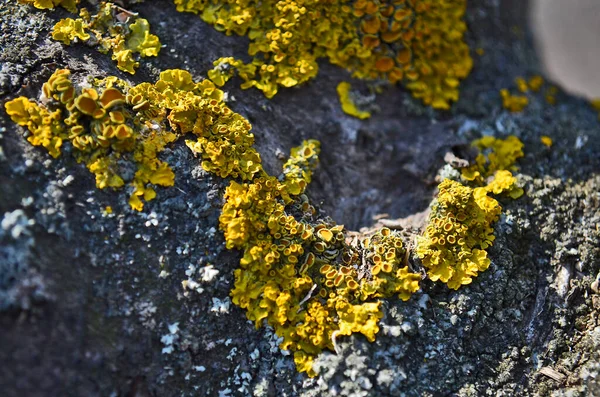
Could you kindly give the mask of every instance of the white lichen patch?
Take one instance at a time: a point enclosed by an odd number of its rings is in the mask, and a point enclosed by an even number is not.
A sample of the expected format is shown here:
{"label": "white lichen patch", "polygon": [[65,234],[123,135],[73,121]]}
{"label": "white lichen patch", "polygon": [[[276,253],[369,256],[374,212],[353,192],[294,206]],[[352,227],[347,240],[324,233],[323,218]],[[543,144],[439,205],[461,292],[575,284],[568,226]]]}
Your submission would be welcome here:
{"label": "white lichen patch", "polygon": [[162,335],[161,342],[166,347],[163,347],[162,352],[164,354],[170,354],[173,352],[175,343],[179,338],[178,331],[179,333],[179,324],[180,323],[176,322],[168,325],[168,329],[169,333]]}
{"label": "white lichen patch", "polygon": [[210,309],[210,312],[216,313],[218,315],[226,313],[229,313],[229,310],[231,305],[231,301],[228,297],[221,300],[221,299],[214,297],[212,299],[212,305]]}
{"label": "white lichen patch", "polygon": [[200,277],[201,280],[206,283],[211,282],[212,282],[219,273],[219,270],[215,269],[212,265],[208,265],[204,267],[199,269],[198,273]]}

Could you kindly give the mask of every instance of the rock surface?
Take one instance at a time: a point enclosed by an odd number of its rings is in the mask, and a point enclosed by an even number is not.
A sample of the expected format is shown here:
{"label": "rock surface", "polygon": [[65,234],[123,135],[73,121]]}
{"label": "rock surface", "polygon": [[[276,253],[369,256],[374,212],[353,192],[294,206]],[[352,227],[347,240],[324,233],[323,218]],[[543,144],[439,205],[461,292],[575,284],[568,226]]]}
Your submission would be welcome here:
{"label": "rock surface", "polygon": [[[504,214],[496,226],[497,241],[490,251],[492,266],[470,285],[455,292],[429,281],[409,302],[387,301],[379,335],[372,345],[360,336],[339,339],[340,354],[324,353],[318,360],[319,376],[311,380],[296,372],[291,356],[278,348],[277,338],[267,328],[256,330],[228,297],[240,254],[226,250],[217,222],[227,181],[208,175],[181,141],[162,153],[176,174],[175,187],[162,189],[140,214],[128,209],[125,192],[99,191],[87,170],[67,155],[53,161],[43,150],[31,147],[2,110],[0,118],[0,388],[5,396],[247,396],[363,396],[600,395],[600,296],[598,286],[600,256],[600,126],[596,112],[582,99],[559,93],[557,106],[549,106],[540,93],[522,114],[507,113],[501,106],[498,89],[513,86],[514,78],[540,72],[527,28],[525,1],[471,1],[467,15],[470,47],[483,49],[483,55],[476,55],[473,73],[462,85],[460,100],[450,112],[436,112],[421,105],[400,88],[387,88],[373,100],[378,110],[367,122],[354,119],[341,112],[334,86],[350,77],[337,67],[323,63],[318,78],[301,88],[284,90],[270,101],[257,91],[241,91],[234,82],[226,86],[232,109],[250,119],[266,169],[276,174],[283,163],[277,154],[311,137],[322,141],[322,157],[308,192],[322,210],[351,229],[372,226],[375,214],[387,213],[390,218],[404,218],[426,209],[435,193],[435,178],[448,148],[482,135],[517,135],[526,145],[519,178],[527,194],[519,200],[502,202]],[[219,56],[246,57],[246,39],[220,34],[195,16],[177,13],[171,1],[156,0],[130,7],[147,18],[165,46],[157,59],[146,60],[134,77],[120,73],[108,57],[82,45],[64,47],[47,36],[53,23],[68,14],[62,10],[44,12],[6,0],[0,0],[0,104],[19,95],[37,97],[42,84],[56,68],[68,68],[78,75],[116,75],[135,83],[154,80],[162,69],[187,68],[197,79],[202,77]],[[183,292],[181,281],[204,279],[196,291]],[[555,143],[550,149],[540,143],[541,135],[551,136]],[[353,82],[367,92],[366,83]]]}

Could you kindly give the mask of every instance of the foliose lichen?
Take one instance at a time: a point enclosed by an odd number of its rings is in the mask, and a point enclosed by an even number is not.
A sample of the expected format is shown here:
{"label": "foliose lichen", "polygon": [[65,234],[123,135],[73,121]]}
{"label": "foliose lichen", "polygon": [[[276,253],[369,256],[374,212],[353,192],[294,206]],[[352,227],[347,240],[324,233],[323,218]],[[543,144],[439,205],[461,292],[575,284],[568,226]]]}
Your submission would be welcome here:
{"label": "foliose lichen", "polygon": [[[195,84],[187,71],[169,70],[162,72],[156,84],[144,83],[133,87],[115,77],[91,81],[86,89],[71,82],[69,70],[62,69],[55,72],[43,86],[43,95],[39,102],[20,97],[6,103],[6,111],[13,121],[29,130],[27,139],[33,146],[43,146],[55,158],[60,155],[63,144],[68,143],[72,146],[72,152],[78,162],[83,162],[95,176],[97,188],[121,188],[128,182],[130,193],[129,205],[136,210],[142,210],[144,201],[152,200],[156,195],[155,186],[173,186],[175,176],[168,164],[156,158],[167,144],[190,132],[196,134],[198,141],[187,144],[202,152],[203,167],[222,176],[249,178],[257,171],[260,159],[251,147],[253,140],[249,123],[239,115],[233,112],[221,101],[223,93],[207,80]],[[132,178],[127,179],[123,170],[126,164],[133,164],[136,170]]]}
{"label": "foliose lichen", "polygon": [[417,254],[427,270],[428,277],[434,281],[439,280],[447,284],[449,288],[456,289],[471,283],[473,278],[489,267],[490,262],[486,249],[492,245],[495,239],[493,225],[498,219],[502,209],[498,201],[490,196],[506,193],[513,199],[520,197],[524,192],[517,184],[517,180],[510,171],[516,170],[515,161],[523,156],[522,143],[518,138],[511,136],[503,140],[488,136],[472,142],[480,151],[473,165],[462,169],[461,178],[465,184],[445,178],[438,187],[439,191],[438,197],[434,200],[425,233],[418,239]]}
{"label": "foliose lichen", "polygon": [[280,87],[292,87],[306,82],[318,75],[318,59],[323,58],[352,72],[353,76],[362,79],[383,79],[393,83],[401,82],[411,91],[414,97],[435,108],[448,109],[451,102],[457,100],[459,82],[469,74],[473,64],[468,47],[463,38],[467,27],[462,18],[466,7],[466,0],[431,1],[427,0],[345,1],[341,0],[327,1],[238,0],[234,2],[197,0],[174,0],[178,11],[195,13],[218,30],[226,33],[247,36],[250,40],[248,53],[254,59],[249,63],[227,57],[216,60],[210,76],[219,86],[228,80],[236,70],[244,81],[242,88],[254,87],[264,92],[269,98],[275,95]]}
{"label": "foliose lichen", "polygon": [[[421,275],[411,268],[408,253],[399,231],[381,228],[362,235],[352,234],[329,218],[321,216],[311,204],[305,192],[318,161],[319,142],[309,140],[294,148],[279,177],[270,176],[262,167],[260,156],[253,146],[254,140],[250,123],[223,103],[223,93],[209,80],[194,82],[190,74],[182,70],[164,70],[155,84],[143,83],[133,87],[114,77],[91,81],[86,84],[74,84],[68,70],[57,70],[43,87],[42,99],[38,102],[22,97],[7,102],[6,110],[13,121],[29,130],[28,142],[45,147],[53,157],[58,157],[64,144],[71,144],[73,156],[95,174],[97,187],[119,188],[129,183],[131,208],[141,211],[144,202],[157,196],[153,186],[172,186],[174,175],[169,165],[156,157],[167,144],[191,132],[196,138],[185,143],[200,156],[203,169],[222,177],[232,179],[225,193],[225,202],[219,221],[228,249],[242,249],[243,255],[235,275],[232,302],[246,310],[247,316],[258,327],[266,323],[282,338],[281,348],[293,351],[298,370],[314,376],[313,359],[324,349],[335,349],[336,337],[360,333],[372,342],[379,329],[378,322],[382,315],[381,300],[396,296],[405,301],[420,288]],[[427,269],[429,278],[445,282],[454,289],[468,283],[489,265],[486,249],[493,241],[493,224],[501,210],[498,202],[488,195],[506,192],[517,198],[522,193],[510,171],[522,153],[522,144],[515,136],[503,140],[485,137],[474,143],[482,152],[473,165],[462,170],[462,178],[474,188],[449,180],[443,181],[424,236],[420,238],[416,253]],[[135,175],[128,181],[120,172],[122,162],[136,165]]]}
{"label": "foliose lichen", "polygon": [[157,36],[150,33],[150,26],[147,20],[139,17],[135,14],[127,12],[110,2],[102,2],[97,13],[93,15],[85,8],[81,9],[79,19],[66,18],[61,20],[54,26],[52,34],[53,39],[68,45],[75,41],[82,41],[89,45],[98,47],[99,51],[106,53],[112,52],[111,58],[117,62],[117,67],[121,70],[133,74],[140,63],[136,60],[136,54],[142,57],[158,56],[161,46],[160,41]]}
{"label": "foliose lichen", "polygon": [[371,117],[371,113],[367,111],[359,109],[359,108],[352,97],[351,91],[351,87],[350,83],[346,82],[340,82],[337,87],[337,91],[338,95],[342,108],[345,113],[360,119],[366,119]]}
{"label": "foliose lichen", "polygon": [[64,8],[73,13],[77,12],[77,6],[80,0],[18,0],[19,3],[31,5],[39,9],[53,9],[59,6]]}

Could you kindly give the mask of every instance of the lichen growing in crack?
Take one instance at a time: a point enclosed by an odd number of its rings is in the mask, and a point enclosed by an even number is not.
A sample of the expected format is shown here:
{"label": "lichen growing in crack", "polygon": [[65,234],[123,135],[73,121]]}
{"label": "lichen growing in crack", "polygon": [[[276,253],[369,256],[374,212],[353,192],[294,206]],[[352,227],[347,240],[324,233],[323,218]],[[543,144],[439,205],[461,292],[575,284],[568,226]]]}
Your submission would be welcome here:
{"label": "lichen growing in crack", "polygon": [[408,0],[375,2],[370,0],[317,2],[272,0],[260,2],[249,0],[232,2],[218,1],[174,0],[178,11],[195,13],[218,30],[226,33],[246,36],[251,40],[247,51],[253,60],[248,63],[227,56],[217,60],[211,77],[220,84],[228,80],[236,71],[244,81],[242,88],[256,87],[269,98],[275,95],[281,87],[293,87],[304,83],[318,75],[318,59],[326,58],[332,63],[351,71],[354,77],[371,80],[384,79],[393,84],[400,82],[410,90],[414,97],[435,108],[448,109],[451,102],[458,100],[460,81],[468,75],[472,67],[469,49],[463,38],[467,27],[462,18],[466,7],[466,0],[439,1],[421,0]]}

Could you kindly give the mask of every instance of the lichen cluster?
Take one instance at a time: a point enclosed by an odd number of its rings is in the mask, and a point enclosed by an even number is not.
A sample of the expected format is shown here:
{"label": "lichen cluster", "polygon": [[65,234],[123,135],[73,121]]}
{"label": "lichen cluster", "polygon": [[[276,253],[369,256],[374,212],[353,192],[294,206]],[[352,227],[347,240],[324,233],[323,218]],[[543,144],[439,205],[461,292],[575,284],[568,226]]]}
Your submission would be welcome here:
{"label": "lichen cluster", "polygon": [[396,295],[405,301],[419,289],[420,275],[412,272],[405,263],[405,248],[397,232],[383,228],[367,238],[350,240],[344,227],[327,218],[320,218],[304,193],[317,159],[319,146],[317,141],[305,141],[302,146],[293,149],[290,158],[284,165],[281,177],[276,178],[261,171],[253,181],[241,184],[233,181],[227,189],[220,224],[225,236],[227,247],[243,249],[243,257],[235,274],[235,286],[232,292],[233,302],[247,310],[247,317],[259,327],[265,320],[283,340],[281,347],[293,351],[298,370],[313,376],[312,364],[314,357],[324,349],[334,349],[336,336],[362,333],[372,342],[378,330],[378,321],[382,316],[379,299]]}
{"label": "lichen cluster", "polygon": [[[29,129],[28,141],[33,145],[45,147],[53,157],[59,157],[63,146],[68,142],[76,159],[84,163],[95,176],[98,188],[120,188],[128,181],[131,193],[129,203],[136,210],[142,210],[143,202],[155,198],[154,185],[171,186],[175,180],[170,166],[156,157],[167,144],[188,133],[195,134],[196,140],[187,140],[187,145],[201,156],[203,168],[219,176],[233,178],[225,194],[226,201],[220,219],[220,227],[224,232],[227,247],[241,249],[244,253],[239,269],[235,271],[235,287],[232,292],[233,302],[247,310],[247,316],[259,326],[266,320],[283,339],[282,348],[292,350],[299,369],[312,375],[312,359],[324,348],[334,349],[335,336],[360,332],[372,341],[378,331],[377,323],[381,315],[379,299],[396,295],[405,300],[419,288],[420,275],[411,272],[405,261],[406,251],[397,232],[383,228],[367,238],[349,240],[344,227],[327,218],[320,218],[304,193],[317,162],[319,142],[307,141],[293,150],[279,178],[268,175],[262,167],[260,157],[254,148],[250,123],[222,103],[223,94],[208,79],[196,84],[189,73],[181,70],[164,70],[155,84],[143,83],[133,87],[114,77],[94,81],[85,88],[72,82],[69,70],[57,70],[43,87],[43,99],[38,103],[22,96],[6,103],[6,110],[13,121]],[[135,175],[129,180],[120,172],[127,163],[136,167]]]}
{"label": "lichen cluster", "polygon": [[[84,163],[95,176],[98,188],[130,186],[130,206],[137,210],[156,196],[155,186],[171,186],[175,181],[170,166],[156,157],[167,145],[185,134],[193,134],[196,138],[185,142],[199,156],[204,169],[221,177],[232,179],[225,193],[225,201],[219,221],[228,248],[243,250],[232,293],[232,302],[246,310],[247,317],[259,327],[265,323],[271,325],[282,339],[281,348],[293,351],[297,368],[313,377],[312,360],[324,349],[335,349],[336,337],[360,333],[372,342],[379,329],[378,322],[382,315],[380,300],[396,296],[405,301],[420,288],[421,275],[411,269],[410,256],[399,231],[382,228],[361,234],[352,234],[329,218],[321,216],[311,204],[305,192],[318,161],[319,142],[310,140],[293,149],[279,177],[271,176],[262,168],[260,156],[253,146],[254,140],[250,123],[223,103],[223,93],[209,80],[194,82],[190,74],[182,70],[164,70],[155,84],[143,83],[133,87],[114,77],[74,84],[68,70],[57,70],[44,85],[40,102],[20,97],[6,103],[6,109],[11,119],[29,130],[28,142],[45,147],[53,157],[58,157],[67,142],[76,159]],[[462,171],[465,182],[480,187],[470,187],[448,180],[442,182],[425,235],[419,239],[417,251],[432,280],[441,280],[455,289],[469,282],[490,264],[485,250],[493,241],[493,224],[502,209],[490,195],[508,191],[515,197],[522,193],[509,169],[514,169],[514,161],[522,155],[522,143],[514,137],[503,140],[485,137],[474,143],[483,153],[472,166]],[[128,178],[123,170],[133,165],[136,171]]]}
{"label": "lichen cluster", "polygon": [[93,15],[84,7],[80,12],[80,18],[75,19],[67,18],[61,20],[53,27],[52,38],[67,45],[78,40],[97,47],[103,53],[111,53],[112,59],[117,62],[117,67],[121,70],[133,74],[140,63],[136,60],[136,55],[143,57],[157,56],[160,50],[161,45],[158,37],[150,33],[150,25],[146,19],[138,17],[119,8],[110,2],[102,2],[99,7],[99,11]]}
{"label": "lichen cluster", "polygon": [[[207,80],[195,84],[188,72],[180,70],[166,70],[155,84],[143,83],[133,87],[114,77],[92,81],[86,89],[71,82],[69,70],[57,70],[43,87],[43,99],[38,102],[20,97],[6,103],[6,111],[13,121],[29,129],[28,140],[33,146],[44,146],[53,157],[58,157],[65,142],[69,143],[78,162],[83,162],[95,176],[97,188],[119,188],[129,184],[130,195],[129,204],[136,210],[142,210],[144,201],[152,200],[156,195],[155,186],[173,186],[175,177],[168,164],[156,158],[167,144],[190,132],[196,135],[197,140],[187,143],[202,152],[203,167],[224,177],[230,176],[248,179],[259,169],[260,158],[251,147],[253,143],[250,124],[239,115],[231,111],[222,101],[223,93]],[[136,170],[133,174],[128,171],[132,166]]]}
{"label": "lichen cluster", "polygon": [[428,276],[433,281],[439,280],[447,284],[449,288],[456,289],[471,283],[473,278],[488,268],[490,261],[487,257],[487,248],[492,245],[495,239],[493,225],[497,220],[501,212],[501,207],[498,201],[490,196],[505,193],[515,199],[523,195],[523,190],[516,185],[517,180],[510,171],[516,169],[515,161],[523,156],[522,143],[518,138],[511,136],[506,139],[497,139],[493,137],[483,137],[472,144],[480,150],[474,164],[462,170],[461,177],[464,183],[446,179],[439,185],[439,194],[432,207],[425,233],[418,239],[417,254],[427,270]]}
{"label": "lichen cluster", "polygon": [[540,92],[544,87],[544,98],[547,103],[551,105],[556,105],[557,86],[549,85],[545,87],[544,79],[540,75],[535,75],[527,80],[522,77],[517,77],[515,80],[516,89],[518,93],[513,93],[508,89],[500,89],[500,95],[502,100],[502,104],[504,108],[512,112],[521,112],[530,104],[530,95]]}
{"label": "lichen cluster", "polygon": [[385,79],[392,83],[401,82],[412,92],[413,96],[436,108],[448,109],[450,102],[458,100],[458,85],[470,72],[472,65],[469,49],[463,39],[467,27],[462,19],[466,6],[466,0],[392,0],[378,1],[364,0],[346,1],[268,0],[264,1],[246,0],[227,1],[217,0],[174,0],[178,11],[195,13],[218,30],[229,34],[246,35],[250,40],[248,52],[253,59],[249,64],[232,58],[216,59],[212,76],[218,84],[225,83],[236,70],[244,81],[242,88],[257,87],[268,97],[275,95],[280,87],[292,87],[306,82],[317,75],[319,58],[323,58],[352,72],[355,77],[363,79]]}
{"label": "lichen cluster", "polygon": [[59,6],[64,8],[73,13],[77,12],[77,6],[80,0],[18,0],[19,3],[31,5],[39,9],[53,9]]}

